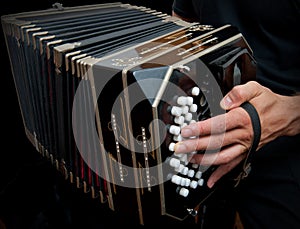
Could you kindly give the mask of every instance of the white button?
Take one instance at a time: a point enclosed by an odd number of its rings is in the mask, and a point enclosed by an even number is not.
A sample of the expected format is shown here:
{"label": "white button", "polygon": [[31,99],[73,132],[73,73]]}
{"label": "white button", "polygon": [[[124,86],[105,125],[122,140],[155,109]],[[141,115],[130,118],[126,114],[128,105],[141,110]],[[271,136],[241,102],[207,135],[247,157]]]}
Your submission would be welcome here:
{"label": "white button", "polygon": [[171,158],[169,164],[171,167],[178,168],[180,164],[180,160],[175,158]]}
{"label": "white button", "polygon": [[192,92],[191,92],[193,96],[198,96],[200,92],[200,88],[198,87],[193,87],[192,90]]}
{"label": "white button", "polygon": [[191,111],[189,112],[197,112],[198,107],[197,104],[193,104],[191,105],[189,110]]}
{"label": "white button", "polygon": [[182,175],[187,175],[188,173],[188,169],[189,171],[188,167],[184,167],[181,172]]}
{"label": "white button", "polygon": [[191,113],[187,113],[186,115],[185,113],[185,120],[188,122],[192,120],[192,114]]}
{"label": "white button", "polygon": [[176,168],[175,167],[175,171],[181,173],[183,170],[185,166],[181,164]]}
{"label": "white button", "polygon": [[180,127],[182,128],[188,125],[187,123],[183,123]]}
{"label": "white button", "polygon": [[182,116],[177,116],[174,118],[174,122],[177,124],[182,125],[184,122],[184,117]]}
{"label": "white button", "polygon": [[196,169],[200,166],[196,163],[193,163],[192,166],[195,170]]}
{"label": "white button", "polygon": [[197,188],[198,184],[198,182],[193,180],[192,182],[191,180],[190,187],[194,189]]}
{"label": "white button", "polygon": [[182,113],[182,109],[180,107],[174,106],[171,108],[171,114],[175,116],[180,116]]}
{"label": "white button", "polygon": [[191,178],[194,176],[195,172],[193,169],[190,169],[188,172],[188,177],[192,177]]}
{"label": "white button", "polygon": [[193,97],[188,96],[186,99],[187,99],[186,105],[187,104],[189,106],[191,106],[193,103]]}
{"label": "white button", "polygon": [[204,182],[204,179],[199,179],[198,182],[199,186],[203,186]]}
{"label": "white button", "polygon": [[191,180],[187,178],[185,178],[185,186],[188,187],[190,186]]}
{"label": "white button", "polygon": [[200,179],[202,175],[202,172],[201,171],[197,171],[195,175],[195,178]]}
{"label": "white button", "polygon": [[181,188],[179,192],[180,195],[184,197],[187,197],[189,193],[189,190],[185,188]]}
{"label": "white button", "polygon": [[188,159],[188,155],[185,153],[183,153],[183,156],[179,159],[186,165],[190,164],[189,163]]}
{"label": "white button", "polygon": [[180,185],[182,179],[183,178],[177,175],[173,175],[171,181],[172,183],[176,183],[174,184]]}
{"label": "white button", "polygon": [[181,181],[180,185],[182,186],[186,186],[186,178],[182,178]]}
{"label": "white button", "polygon": [[182,139],[183,139],[181,135],[180,134],[178,135],[174,135],[173,140],[176,141],[182,141]]}
{"label": "white button", "polygon": [[175,143],[173,142],[169,144],[169,149],[170,151],[174,151],[174,149]]}
{"label": "white button", "polygon": [[188,113],[189,111],[189,107],[187,106],[183,106],[181,107],[182,111],[183,116],[184,115]]}
{"label": "white button", "polygon": [[187,98],[186,96],[179,96],[177,99],[177,104],[183,106],[187,105],[187,101],[188,103]]}
{"label": "white button", "polygon": [[174,156],[178,157],[179,158],[183,157],[185,154],[186,153],[175,153],[174,151]]}
{"label": "white button", "polygon": [[189,123],[190,124],[198,122],[197,121],[192,119]]}
{"label": "white button", "polygon": [[179,126],[171,125],[169,131],[170,133],[175,135],[179,135],[180,133],[181,128]]}

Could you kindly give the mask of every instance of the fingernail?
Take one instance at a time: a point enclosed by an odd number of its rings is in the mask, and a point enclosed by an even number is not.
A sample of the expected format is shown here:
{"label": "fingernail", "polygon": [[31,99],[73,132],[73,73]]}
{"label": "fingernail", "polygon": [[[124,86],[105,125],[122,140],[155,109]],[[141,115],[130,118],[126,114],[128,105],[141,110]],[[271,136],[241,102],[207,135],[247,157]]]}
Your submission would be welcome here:
{"label": "fingernail", "polygon": [[197,123],[194,123],[190,124],[181,129],[181,136],[184,137],[190,137],[195,136],[195,133],[199,132],[198,128],[198,124]]}
{"label": "fingernail", "polygon": [[187,152],[187,148],[185,144],[181,142],[177,143],[176,143],[174,147],[174,152],[176,153],[180,153]]}
{"label": "fingernail", "polygon": [[193,133],[191,128],[183,128],[181,131],[181,136],[184,137],[188,137],[192,136],[192,132]]}
{"label": "fingernail", "polygon": [[211,188],[214,186],[215,182],[208,182],[207,185],[210,189]]}
{"label": "fingernail", "polygon": [[225,96],[221,102],[221,106],[226,109],[230,108],[231,107],[233,102],[232,101],[230,97],[228,96],[226,96],[226,98]]}

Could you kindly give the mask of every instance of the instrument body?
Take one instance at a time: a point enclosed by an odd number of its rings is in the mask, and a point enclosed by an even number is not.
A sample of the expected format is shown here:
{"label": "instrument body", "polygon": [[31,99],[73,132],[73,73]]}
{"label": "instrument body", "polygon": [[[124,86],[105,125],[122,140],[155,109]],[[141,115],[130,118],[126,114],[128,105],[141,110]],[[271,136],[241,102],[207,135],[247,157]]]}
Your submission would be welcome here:
{"label": "instrument body", "polygon": [[[116,3],[90,6],[72,7],[63,11],[48,10],[3,16],[2,20],[14,78],[27,137],[41,154],[50,160],[57,169],[75,186],[112,210],[127,214],[141,224],[151,224],[152,220],[164,217],[177,221],[185,221],[191,216],[197,216],[198,207],[215,191],[206,187],[206,180],[215,168],[214,166],[199,166],[189,162],[189,154],[183,156],[174,154],[172,147],[176,142],[181,140],[180,130],[184,125],[224,113],[218,105],[223,95],[236,85],[255,79],[255,61],[252,56],[252,50],[235,26],[227,25],[217,28],[211,26],[185,22],[146,8],[133,6],[126,4]],[[210,153],[196,151],[191,153]]]}

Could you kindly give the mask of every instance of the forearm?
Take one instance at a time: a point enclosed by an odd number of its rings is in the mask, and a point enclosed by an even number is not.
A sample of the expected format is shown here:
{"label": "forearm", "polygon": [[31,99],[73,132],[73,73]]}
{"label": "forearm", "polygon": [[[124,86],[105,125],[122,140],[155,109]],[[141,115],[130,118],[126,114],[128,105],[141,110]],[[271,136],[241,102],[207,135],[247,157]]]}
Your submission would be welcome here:
{"label": "forearm", "polygon": [[293,96],[280,96],[282,97],[282,101],[281,103],[283,107],[282,108],[282,126],[281,124],[282,131],[282,135],[291,136],[295,135],[300,133],[300,94]]}
{"label": "forearm", "polygon": [[257,100],[255,97],[252,101],[259,111],[262,129],[262,133],[261,137],[260,146],[264,145],[269,142],[279,137],[284,136],[293,136],[300,133],[300,95],[294,96],[284,96],[271,92],[270,94],[266,89],[261,95],[261,99]]}

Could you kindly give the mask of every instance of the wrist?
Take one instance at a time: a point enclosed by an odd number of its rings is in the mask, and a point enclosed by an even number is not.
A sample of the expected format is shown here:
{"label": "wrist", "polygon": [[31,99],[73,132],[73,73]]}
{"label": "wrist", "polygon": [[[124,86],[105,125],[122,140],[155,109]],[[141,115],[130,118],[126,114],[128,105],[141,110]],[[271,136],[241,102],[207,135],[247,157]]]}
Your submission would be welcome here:
{"label": "wrist", "polygon": [[283,130],[283,135],[292,136],[293,136],[300,133],[300,95],[296,95],[292,96],[283,96],[283,105],[284,103],[283,112],[285,113],[286,119],[286,124]]}

